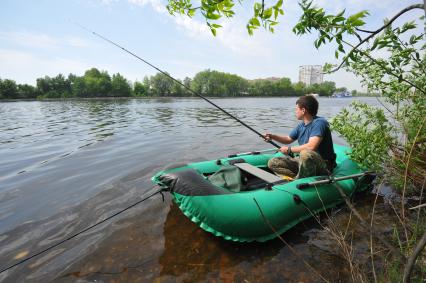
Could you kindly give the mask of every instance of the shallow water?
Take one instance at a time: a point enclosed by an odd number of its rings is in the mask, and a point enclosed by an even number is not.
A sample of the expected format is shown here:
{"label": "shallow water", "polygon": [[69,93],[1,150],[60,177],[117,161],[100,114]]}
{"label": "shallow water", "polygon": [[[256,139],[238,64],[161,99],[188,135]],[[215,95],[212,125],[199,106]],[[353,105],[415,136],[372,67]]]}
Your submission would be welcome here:
{"label": "shallow water", "polygon": [[[0,227],[0,263],[4,268],[77,232],[154,192],[150,179],[154,173],[172,164],[212,159],[234,153],[271,148],[253,133],[200,99],[164,99],[118,100],[83,100],[16,102],[0,103]],[[165,202],[156,196],[92,230],[0,275],[2,281],[68,282],[81,281],[161,282],[204,281],[273,282],[321,282],[318,276],[303,263],[301,257],[333,282],[343,282],[349,278],[346,266],[331,246],[332,241],[323,235],[321,226],[314,220],[306,221],[284,234],[284,239],[294,247],[299,256],[295,256],[278,238],[267,243],[239,244],[219,239],[205,232],[187,219],[166,195]],[[251,98],[247,99],[214,99],[215,102],[260,132],[267,131],[287,133],[298,123],[294,117],[295,98]],[[330,119],[353,99],[335,99],[321,98],[319,115]],[[359,204],[368,216],[371,196],[363,195]],[[346,222],[349,214],[344,209],[335,213]],[[371,104],[378,105],[375,98],[361,98]],[[334,142],[344,144],[343,140],[334,135]],[[391,219],[383,218],[384,228]],[[386,208],[379,205],[378,210]]]}

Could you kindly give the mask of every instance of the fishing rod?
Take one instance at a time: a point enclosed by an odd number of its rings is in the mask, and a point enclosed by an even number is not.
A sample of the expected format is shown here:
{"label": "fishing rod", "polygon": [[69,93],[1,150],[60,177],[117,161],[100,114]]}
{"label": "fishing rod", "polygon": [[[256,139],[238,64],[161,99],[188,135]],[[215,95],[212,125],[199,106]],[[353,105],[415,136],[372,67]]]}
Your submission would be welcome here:
{"label": "fishing rod", "polygon": [[[188,87],[178,80],[174,78],[164,71],[142,58],[130,51],[109,39],[102,35],[96,32],[91,30],[84,26],[76,22],[75,23],[76,25],[90,33],[115,46],[134,57],[148,65],[161,73],[189,91],[193,94],[203,99],[207,102],[223,112],[250,130],[258,135],[259,137],[264,138],[264,136],[259,132],[239,119],[216,104],[202,95]],[[264,140],[277,148],[282,148],[277,144],[271,140]]]}

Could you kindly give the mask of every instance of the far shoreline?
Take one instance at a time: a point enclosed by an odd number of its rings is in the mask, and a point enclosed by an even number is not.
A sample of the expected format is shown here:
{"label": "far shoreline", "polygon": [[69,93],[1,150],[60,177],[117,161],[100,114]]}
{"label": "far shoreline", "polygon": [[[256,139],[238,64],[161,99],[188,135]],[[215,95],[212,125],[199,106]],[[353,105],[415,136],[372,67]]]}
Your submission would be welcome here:
{"label": "far shoreline", "polygon": [[[95,100],[122,100],[135,99],[139,100],[150,99],[189,99],[187,98],[201,99],[200,97],[194,96],[157,96],[135,97],[131,96],[129,97],[80,97],[58,98],[48,98],[36,99],[38,98],[30,99],[26,98],[18,99],[0,99],[0,102],[13,102],[28,101],[26,102],[35,101],[63,101],[82,100],[86,100],[90,101]],[[301,96],[248,96],[228,97],[210,96],[206,96],[206,98],[213,99],[228,99],[251,98],[297,98]],[[330,98],[343,99],[360,98],[379,97],[377,96],[361,96],[341,97],[321,96],[318,98]]]}

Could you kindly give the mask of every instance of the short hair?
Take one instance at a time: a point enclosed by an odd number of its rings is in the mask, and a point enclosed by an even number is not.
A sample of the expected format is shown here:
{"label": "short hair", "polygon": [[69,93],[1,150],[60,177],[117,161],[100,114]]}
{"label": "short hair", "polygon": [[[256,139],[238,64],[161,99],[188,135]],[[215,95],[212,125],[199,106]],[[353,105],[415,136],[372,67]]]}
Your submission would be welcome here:
{"label": "short hair", "polygon": [[313,116],[316,116],[317,114],[319,105],[317,100],[312,96],[310,95],[305,95],[307,96],[302,96],[296,101],[296,105],[298,105],[300,109],[301,108],[305,108],[307,112]]}

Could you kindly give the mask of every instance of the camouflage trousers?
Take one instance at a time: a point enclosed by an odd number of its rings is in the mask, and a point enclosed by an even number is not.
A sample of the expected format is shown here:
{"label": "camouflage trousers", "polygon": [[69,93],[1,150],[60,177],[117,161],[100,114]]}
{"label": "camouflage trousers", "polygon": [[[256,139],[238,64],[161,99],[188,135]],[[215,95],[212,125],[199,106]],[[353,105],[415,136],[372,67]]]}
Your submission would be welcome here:
{"label": "camouflage trousers", "polygon": [[276,157],[269,160],[268,166],[274,173],[291,177],[297,179],[313,176],[325,175],[329,175],[330,173],[327,168],[327,164],[317,152],[310,150],[302,150],[300,153],[298,158],[293,158],[286,155],[280,157]]}

